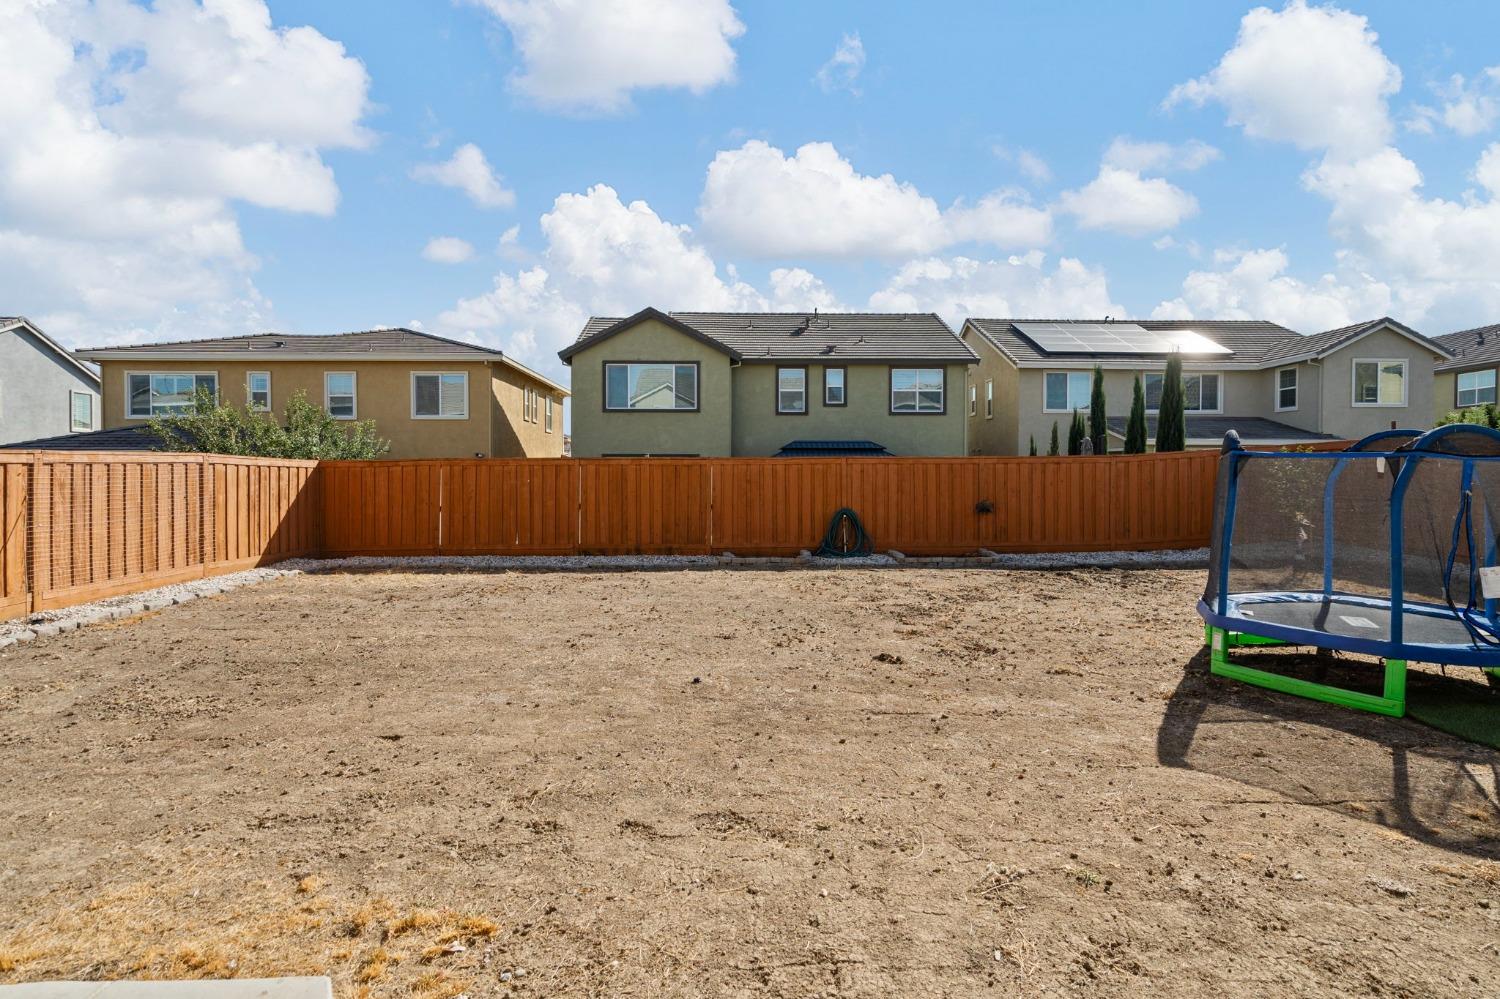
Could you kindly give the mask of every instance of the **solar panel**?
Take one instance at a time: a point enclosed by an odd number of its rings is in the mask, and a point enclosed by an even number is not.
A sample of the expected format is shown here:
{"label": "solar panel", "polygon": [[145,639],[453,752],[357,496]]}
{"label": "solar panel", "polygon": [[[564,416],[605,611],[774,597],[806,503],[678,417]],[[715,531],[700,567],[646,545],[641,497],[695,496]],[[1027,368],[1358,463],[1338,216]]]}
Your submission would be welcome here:
{"label": "solar panel", "polygon": [[1178,352],[1196,355],[1225,355],[1233,351],[1192,330],[1167,330],[1153,331],[1132,323],[1060,323],[1018,322],[1013,325],[1046,354],[1103,354],[1152,355]]}

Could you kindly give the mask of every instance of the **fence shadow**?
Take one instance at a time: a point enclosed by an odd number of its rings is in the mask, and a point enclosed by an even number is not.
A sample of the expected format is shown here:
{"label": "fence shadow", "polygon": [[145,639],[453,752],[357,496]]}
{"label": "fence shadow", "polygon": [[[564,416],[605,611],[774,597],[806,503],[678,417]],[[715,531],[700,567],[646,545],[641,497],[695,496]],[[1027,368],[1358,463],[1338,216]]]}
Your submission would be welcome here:
{"label": "fence shadow", "polygon": [[[1300,803],[1391,828],[1430,845],[1479,858],[1500,860],[1500,840],[1494,833],[1500,821],[1500,752],[1465,742],[1409,720],[1386,718],[1279,694],[1210,675],[1206,648],[1185,663],[1183,677],[1170,699],[1157,738],[1157,758],[1162,765],[1214,774]],[[1235,659],[1269,668],[1319,668],[1312,656],[1259,655],[1240,650]]]}

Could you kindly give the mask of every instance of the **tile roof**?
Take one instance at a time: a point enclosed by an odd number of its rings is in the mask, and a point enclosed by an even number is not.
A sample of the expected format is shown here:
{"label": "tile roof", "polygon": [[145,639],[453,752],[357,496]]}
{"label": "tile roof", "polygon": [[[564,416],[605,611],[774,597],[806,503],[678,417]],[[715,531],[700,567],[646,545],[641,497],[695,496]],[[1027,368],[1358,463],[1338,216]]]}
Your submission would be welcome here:
{"label": "tile roof", "polygon": [[934,313],[868,313],[674,312],[665,314],[648,309],[629,318],[593,317],[588,320],[575,343],[559,354],[565,360],[602,336],[611,335],[644,318],[666,318],[699,334],[735,357],[750,363],[786,361],[846,362],[915,361],[939,363],[976,363],[977,355]]}
{"label": "tile roof", "polygon": [[[1442,345],[1387,317],[1314,334],[1304,335],[1274,323],[1256,320],[1115,320],[1122,323],[1132,323],[1152,331],[1193,330],[1231,350],[1233,355],[1182,355],[1187,363],[1226,369],[1258,369],[1311,356],[1321,356],[1378,325],[1390,325],[1406,335],[1441,352]],[[1015,326],[1015,322],[1042,322],[1067,323],[1081,320],[1032,320],[971,318],[969,323],[998,349],[1020,363],[1076,363],[1107,359],[1108,355],[1082,354],[1048,354],[1024,337]]]}
{"label": "tile roof", "polygon": [[[1312,442],[1336,439],[1330,435],[1315,433],[1272,420],[1255,417],[1204,416],[1187,414],[1185,418],[1188,443],[1219,443],[1230,429],[1236,430],[1245,444],[1295,442],[1299,441]],[[1127,427],[1127,417],[1108,417],[1106,423],[1111,434],[1123,437]],[[1147,415],[1147,441],[1154,441],[1157,430],[1157,416]]]}
{"label": "tile roof", "polygon": [[1454,356],[1453,360],[1438,364],[1436,371],[1458,370],[1483,364],[1500,362],[1500,323],[1441,335],[1434,339]]}

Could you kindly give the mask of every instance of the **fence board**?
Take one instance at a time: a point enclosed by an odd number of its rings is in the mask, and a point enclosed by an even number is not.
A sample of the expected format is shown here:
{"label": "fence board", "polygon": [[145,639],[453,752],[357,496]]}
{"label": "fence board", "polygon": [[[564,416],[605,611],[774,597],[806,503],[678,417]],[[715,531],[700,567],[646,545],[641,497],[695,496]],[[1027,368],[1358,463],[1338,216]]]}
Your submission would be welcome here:
{"label": "fence board", "polygon": [[594,459],[577,461],[579,506],[577,551],[590,554],[658,553],[663,554],[704,554],[710,550],[709,512],[712,492],[710,462],[704,460],[664,459]]}
{"label": "fence board", "polygon": [[30,494],[29,489],[30,460],[0,463],[0,621],[30,613],[30,591],[28,567]]}

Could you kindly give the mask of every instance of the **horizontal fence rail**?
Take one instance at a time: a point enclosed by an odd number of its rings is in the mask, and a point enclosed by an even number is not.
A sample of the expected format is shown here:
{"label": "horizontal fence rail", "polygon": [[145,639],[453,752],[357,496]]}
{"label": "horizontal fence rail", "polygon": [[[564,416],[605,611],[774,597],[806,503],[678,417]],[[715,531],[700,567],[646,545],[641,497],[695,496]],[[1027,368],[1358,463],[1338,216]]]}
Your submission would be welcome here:
{"label": "horizontal fence rail", "polygon": [[816,547],[834,512],[847,506],[860,516],[877,548],[921,556],[976,553],[1188,548],[1208,544],[1217,453],[1201,451],[1155,455],[1013,458],[910,458],[510,459],[320,462],[167,454],[10,452],[0,459],[0,620],[299,556],[530,554],[696,554],[789,555]]}

